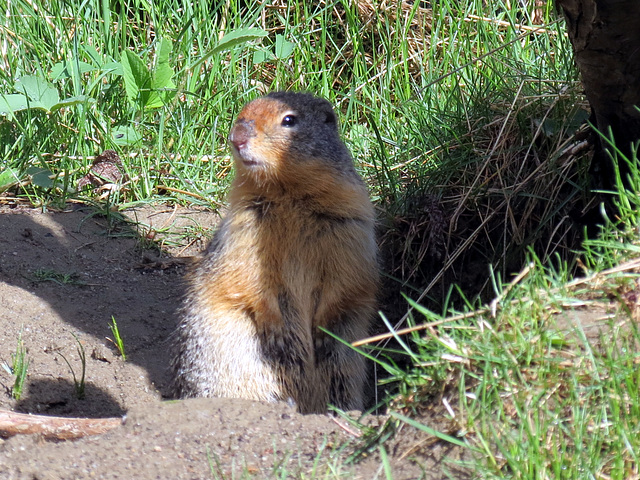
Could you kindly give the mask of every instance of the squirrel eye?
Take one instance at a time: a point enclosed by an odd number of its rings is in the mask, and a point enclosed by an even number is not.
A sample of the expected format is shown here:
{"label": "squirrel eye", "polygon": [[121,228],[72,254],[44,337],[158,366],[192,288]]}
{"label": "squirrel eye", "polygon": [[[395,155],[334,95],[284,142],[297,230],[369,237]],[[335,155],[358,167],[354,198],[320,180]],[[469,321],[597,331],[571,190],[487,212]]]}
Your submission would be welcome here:
{"label": "squirrel eye", "polygon": [[294,115],[289,114],[284,117],[282,121],[282,126],[289,127],[293,127],[296,123],[297,125],[297,117]]}

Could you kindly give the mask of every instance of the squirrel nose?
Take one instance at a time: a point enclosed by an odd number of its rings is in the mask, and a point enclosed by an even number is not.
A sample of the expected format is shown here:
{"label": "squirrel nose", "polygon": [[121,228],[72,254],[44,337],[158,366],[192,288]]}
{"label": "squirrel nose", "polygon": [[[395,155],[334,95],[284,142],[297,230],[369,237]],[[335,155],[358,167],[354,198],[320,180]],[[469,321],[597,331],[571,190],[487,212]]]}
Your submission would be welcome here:
{"label": "squirrel nose", "polygon": [[231,130],[229,136],[229,141],[237,150],[241,150],[247,143],[251,137],[255,136],[254,127],[253,129],[252,121],[250,122],[239,120],[234,126]]}

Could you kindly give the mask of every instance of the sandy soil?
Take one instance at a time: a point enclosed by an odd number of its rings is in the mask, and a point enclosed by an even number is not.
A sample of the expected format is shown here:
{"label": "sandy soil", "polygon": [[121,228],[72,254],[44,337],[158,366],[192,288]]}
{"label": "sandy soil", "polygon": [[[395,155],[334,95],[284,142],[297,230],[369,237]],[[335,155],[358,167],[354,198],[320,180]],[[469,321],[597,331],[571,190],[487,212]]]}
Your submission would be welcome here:
{"label": "sandy soil", "polygon": [[[31,359],[26,387],[19,402],[11,398],[12,376],[0,368],[0,409],[37,414],[76,417],[126,417],[122,425],[104,434],[67,442],[52,442],[36,436],[21,435],[0,441],[0,479],[155,478],[245,478],[294,478],[386,478],[378,450],[357,463],[342,464],[358,444],[354,429],[343,420],[327,415],[301,416],[286,405],[223,399],[166,400],[169,337],[176,326],[176,312],[183,290],[184,259],[201,250],[218,216],[204,211],[160,207],[127,213],[141,224],[137,227],[120,223],[110,228],[108,219],[85,207],[69,207],[63,212],[44,213],[19,206],[0,206],[0,364],[10,363],[20,335]],[[386,447],[394,479],[416,479],[465,478],[454,462],[463,453],[406,425]],[[78,399],[68,361],[79,380],[82,370],[78,340],[86,353],[86,382],[84,399]],[[122,361],[112,341],[108,325],[113,316],[117,322],[126,347],[127,361]],[[442,426],[444,415],[434,409],[423,422]],[[384,417],[368,416],[365,421],[373,428],[383,423]]]}

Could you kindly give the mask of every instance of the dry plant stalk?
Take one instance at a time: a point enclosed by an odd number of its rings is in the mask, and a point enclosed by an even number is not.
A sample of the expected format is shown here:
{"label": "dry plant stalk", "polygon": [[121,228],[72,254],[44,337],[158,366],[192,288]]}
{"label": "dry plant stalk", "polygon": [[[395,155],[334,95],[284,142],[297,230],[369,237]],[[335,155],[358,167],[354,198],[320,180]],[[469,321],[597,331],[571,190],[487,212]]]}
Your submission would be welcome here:
{"label": "dry plant stalk", "polygon": [[429,29],[431,24],[432,16],[432,10],[419,4],[417,6],[412,2],[405,0],[400,1],[396,0],[382,0],[378,1],[366,0],[358,0],[355,3],[361,18],[365,22],[371,22],[374,17],[381,17],[385,22],[390,23],[389,20],[395,21],[398,16],[402,16],[405,20],[410,20],[411,29],[415,29],[416,36],[411,36],[417,40],[420,36],[424,37],[424,28]]}
{"label": "dry plant stalk", "polygon": [[[408,0],[358,0],[354,2],[361,25],[361,35],[359,39],[362,43],[368,63],[372,64],[377,56],[375,52],[376,46],[385,43],[380,41],[383,35],[398,36],[406,42],[408,53],[407,58],[403,59],[412,75],[417,78],[422,75],[421,55],[429,45],[432,20],[432,9]],[[334,77],[333,90],[343,90],[342,79],[344,70],[355,55],[351,39],[341,39],[340,34],[345,28],[345,8],[339,4],[332,7],[333,31],[338,34],[333,39],[344,61],[334,63],[334,59],[327,58],[328,63],[333,63]],[[261,27],[271,33],[284,33],[289,27],[281,22],[281,14],[288,9],[295,8],[292,3],[284,0],[273,0],[262,10]],[[275,80],[275,68],[268,61],[259,66],[261,70],[262,85],[269,84]],[[316,32],[322,27],[315,18],[306,19],[306,32]],[[386,74],[387,66],[379,60],[376,69],[379,77]],[[381,24],[391,31],[383,33],[379,31]],[[385,59],[387,55],[381,55],[380,59]],[[376,76],[368,80],[374,81]],[[305,75],[304,71],[299,74]]]}
{"label": "dry plant stalk", "polygon": [[9,437],[20,434],[37,434],[49,440],[70,440],[105,433],[123,424],[125,418],[100,418],[96,419],[86,418],[68,418],[26,414],[0,410],[0,437]]}
{"label": "dry plant stalk", "polygon": [[[451,323],[460,320],[488,315],[492,318],[496,317],[497,309],[502,309],[501,302],[511,289],[525,278],[534,269],[534,263],[529,263],[489,305],[470,312],[454,315],[438,320],[417,325],[370,337],[353,342],[351,346],[358,347],[367,345],[398,336],[406,335],[413,332],[430,329],[435,326]],[[573,291],[580,287],[587,285],[601,286],[608,277],[621,273],[640,273],[640,258],[634,258],[615,267],[595,273],[585,277],[577,278],[565,284],[564,287],[569,291]],[[560,292],[560,288],[555,287],[549,290],[541,290],[537,293],[541,299]],[[523,303],[533,301],[528,296],[510,300],[509,304]],[[638,311],[634,310],[633,314],[640,317]],[[585,306],[589,301],[585,299]],[[406,320],[407,314],[402,320]]]}

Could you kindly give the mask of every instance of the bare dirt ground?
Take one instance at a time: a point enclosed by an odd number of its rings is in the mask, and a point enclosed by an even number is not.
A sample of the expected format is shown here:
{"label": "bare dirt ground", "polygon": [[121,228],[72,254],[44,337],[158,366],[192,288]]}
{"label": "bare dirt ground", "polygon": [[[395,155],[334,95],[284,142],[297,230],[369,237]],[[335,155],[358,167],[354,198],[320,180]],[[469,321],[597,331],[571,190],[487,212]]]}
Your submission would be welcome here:
{"label": "bare dirt ground", "polygon": [[[12,375],[0,368],[0,409],[44,415],[97,418],[127,416],[122,425],[104,434],[72,441],[52,442],[37,436],[19,435],[0,441],[0,479],[157,478],[318,478],[387,479],[378,449],[357,463],[343,464],[357,444],[356,431],[343,420],[329,415],[299,415],[286,405],[222,399],[167,400],[166,393],[169,341],[177,321],[176,311],[183,291],[184,258],[196,254],[206,244],[202,233],[211,230],[218,216],[204,211],[156,207],[126,214],[141,223],[139,227],[121,223],[111,229],[107,218],[86,207],[67,207],[64,212],[42,213],[33,209],[7,205],[0,207],[0,364],[10,364],[20,336],[28,351],[29,372],[24,393],[18,402],[11,397]],[[455,463],[464,453],[406,425],[386,447],[393,479],[467,478]],[[114,317],[126,346],[127,361],[123,361],[116,350],[108,324]],[[85,396],[79,400],[70,365],[78,381],[83,371],[78,341],[86,354]],[[382,424],[384,417],[370,416],[364,421],[372,427]],[[423,421],[432,425],[442,422],[443,415],[436,413]],[[163,248],[144,248],[154,244]]]}

